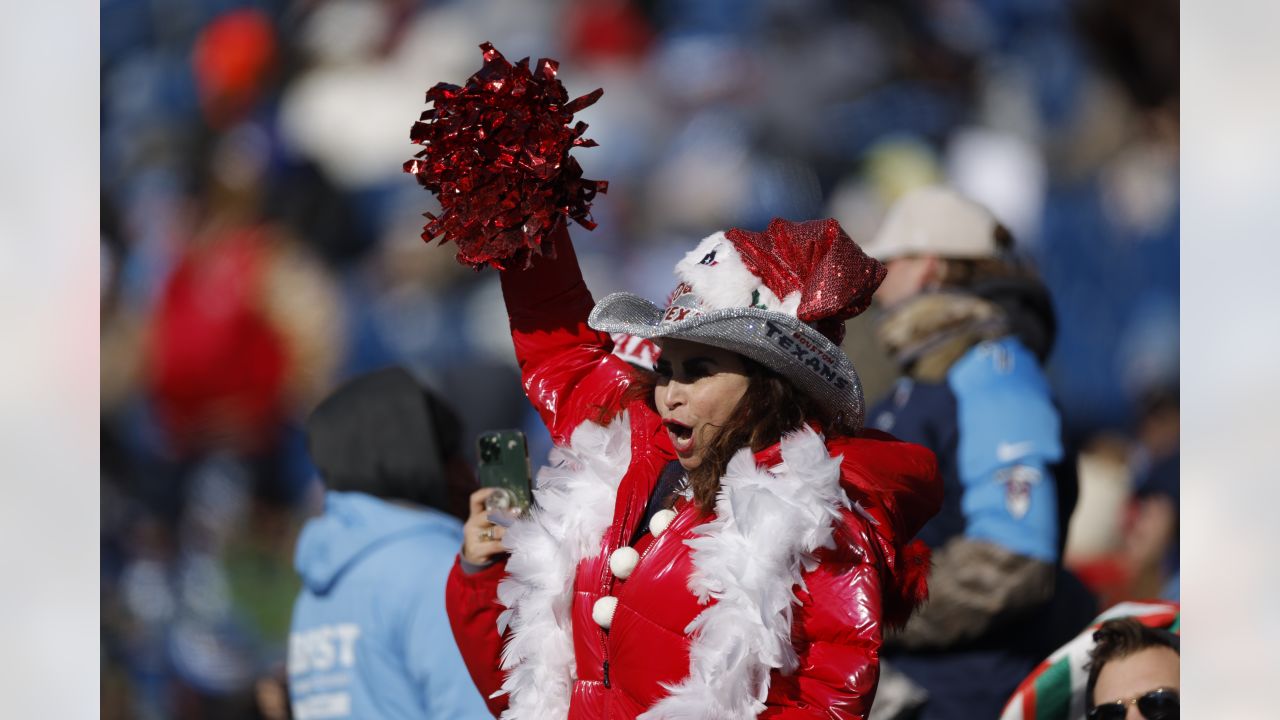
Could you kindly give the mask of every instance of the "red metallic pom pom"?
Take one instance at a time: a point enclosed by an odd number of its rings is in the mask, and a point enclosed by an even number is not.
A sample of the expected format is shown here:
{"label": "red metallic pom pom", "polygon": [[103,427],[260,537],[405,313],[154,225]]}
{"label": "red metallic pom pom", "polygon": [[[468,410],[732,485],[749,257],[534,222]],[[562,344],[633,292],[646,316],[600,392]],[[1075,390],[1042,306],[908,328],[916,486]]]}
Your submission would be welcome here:
{"label": "red metallic pom pom", "polygon": [[482,44],[484,64],[462,87],[441,82],[427,91],[426,100],[434,103],[412,127],[410,138],[425,148],[404,164],[404,171],[415,175],[421,185],[437,195],[443,211],[437,216],[428,212],[422,239],[456,242],[459,262],[479,268],[486,264],[501,268],[525,268],[535,255],[551,253],[550,231],[567,217],[590,230],[595,227],[588,210],[597,192],[607,192],[607,182],[582,179],[582,168],[568,153],[574,147],[595,147],[596,142],[581,137],[587,126],[583,121],[568,127],[575,113],[597,101],[604,92],[600,89],[571,101],[557,76],[558,62],[543,57],[531,73],[528,57],[513,66],[488,42]]}

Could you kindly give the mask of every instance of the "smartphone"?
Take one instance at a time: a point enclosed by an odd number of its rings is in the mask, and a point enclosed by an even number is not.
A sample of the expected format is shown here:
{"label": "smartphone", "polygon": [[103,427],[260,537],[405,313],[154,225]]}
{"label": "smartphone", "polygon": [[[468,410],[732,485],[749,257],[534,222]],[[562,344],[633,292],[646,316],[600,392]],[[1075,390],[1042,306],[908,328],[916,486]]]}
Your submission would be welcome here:
{"label": "smartphone", "polygon": [[516,430],[501,430],[482,433],[477,441],[479,463],[478,470],[479,480],[482,487],[497,487],[499,491],[491,494],[486,500],[486,507],[493,521],[502,524],[502,516],[509,518],[520,517],[527,513],[533,502],[530,467],[526,438],[523,432]]}

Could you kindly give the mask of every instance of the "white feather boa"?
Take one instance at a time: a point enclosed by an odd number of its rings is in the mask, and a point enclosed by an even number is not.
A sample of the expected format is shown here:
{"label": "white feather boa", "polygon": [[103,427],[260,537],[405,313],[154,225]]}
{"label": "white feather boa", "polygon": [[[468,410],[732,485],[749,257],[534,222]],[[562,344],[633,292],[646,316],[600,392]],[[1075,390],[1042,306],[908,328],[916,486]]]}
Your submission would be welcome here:
{"label": "white feather boa", "polygon": [[611,523],[618,486],[629,465],[631,452],[629,417],[624,412],[605,428],[587,421],[574,430],[568,447],[557,447],[550,453],[549,464],[538,471],[536,486],[538,509],[529,519],[512,524],[503,538],[511,553],[506,565],[508,574],[498,585],[498,601],[508,609],[499,616],[499,633],[510,627],[512,632],[502,651],[502,668],[509,672],[500,691],[511,694],[509,706],[502,716],[503,720],[566,718],[576,672],[572,635],[571,600],[576,567],[581,559],[599,551],[603,534]]}
{"label": "white feather boa", "polygon": [[799,664],[791,640],[794,586],[803,586],[802,571],[815,567],[814,550],[833,546],[833,525],[850,502],[840,486],[840,457],[831,457],[821,436],[807,427],[782,438],[782,464],[770,469],[758,468],[749,449],[739,450],[728,465],[716,503],[716,519],[693,530],[699,537],[689,540],[694,568],[687,587],[703,602],[716,600],[685,629],[693,635],[690,650],[690,675],[671,689],[671,694],[639,717],[644,720],[731,719],[754,717],[765,708],[771,669],[793,672]]}
{"label": "white feather boa", "polygon": [[[703,604],[716,600],[685,629],[692,634],[689,677],[670,688],[670,694],[641,716],[644,720],[754,717],[763,709],[771,670],[794,671],[798,662],[790,639],[795,585],[803,585],[802,572],[815,566],[814,550],[832,545],[833,525],[849,502],[840,485],[840,457],[829,457],[822,436],[806,427],[782,439],[782,463],[768,470],[757,467],[752,453],[744,448],[733,457],[721,482],[714,520],[693,530],[698,537],[689,540],[694,568],[687,586]],[[575,569],[583,558],[599,552],[601,539],[611,520],[618,485],[630,462],[630,425],[625,414],[605,428],[586,422],[574,432],[569,447],[553,450],[552,465],[539,471],[537,485],[538,513],[510,527],[505,537],[511,549],[507,577],[498,585],[499,601],[509,609],[499,618],[500,632],[510,625],[512,633],[503,651],[502,667],[509,672],[501,692],[511,693],[511,703],[503,718],[566,718],[576,672],[573,654],[571,606]]]}

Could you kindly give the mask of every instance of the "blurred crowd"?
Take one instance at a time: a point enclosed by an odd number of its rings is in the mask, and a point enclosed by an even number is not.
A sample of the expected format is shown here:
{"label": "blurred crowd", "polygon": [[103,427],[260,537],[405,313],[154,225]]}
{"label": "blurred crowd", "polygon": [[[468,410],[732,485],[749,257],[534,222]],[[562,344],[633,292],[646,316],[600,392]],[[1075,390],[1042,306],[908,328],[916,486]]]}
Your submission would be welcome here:
{"label": "blurred crowd", "polygon": [[[160,718],[285,717],[287,701],[280,688],[296,579],[291,558],[300,523],[319,511],[322,492],[304,448],[301,421],[344,378],[393,364],[403,366],[457,407],[468,439],[487,429],[522,427],[529,433],[535,467],[551,442],[522,395],[495,274],[459,267],[450,250],[421,242],[422,213],[436,204],[400,167],[417,149],[408,140],[427,88],[440,80],[460,83],[481,65],[479,43],[489,40],[510,59],[554,57],[571,97],[604,87],[603,99],[579,115],[600,147],[575,151],[587,177],[611,183],[593,207],[597,230],[572,229],[587,281],[597,294],[621,289],[660,299],[670,290],[670,268],[694,240],[726,227],[761,228],[772,218],[835,217],[856,241],[873,236],[894,199],[922,184],[947,183],[992,208],[1042,275],[1057,311],[1057,340],[1047,366],[1069,439],[1080,452],[1080,498],[1067,542],[1066,561],[1103,602],[1178,595],[1178,13],[1171,1],[936,0],[840,2],[833,0],[196,0],[180,3],[104,0],[101,7],[102,717]],[[844,344],[873,399],[887,392],[895,370],[874,343],[875,308],[851,324]]]}

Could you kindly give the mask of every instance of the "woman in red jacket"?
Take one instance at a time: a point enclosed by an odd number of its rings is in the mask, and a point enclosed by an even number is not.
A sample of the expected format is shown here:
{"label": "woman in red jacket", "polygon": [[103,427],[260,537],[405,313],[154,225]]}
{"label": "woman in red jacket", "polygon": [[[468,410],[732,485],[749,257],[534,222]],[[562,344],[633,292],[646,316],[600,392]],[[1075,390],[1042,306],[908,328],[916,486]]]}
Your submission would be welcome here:
{"label": "woman in red jacket", "polygon": [[[554,254],[536,259],[528,270],[503,270],[501,280],[526,391],[558,445],[537,478],[535,512],[506,529],[490,523],[483,508],[484,490],[474,496],[462,554],[449,579],[447,602],[455,636],[477,686],[503,718],[864,718],[877,688],[882,627],[904,621],[926,594],[927,550],[910,539],[940,507],[942,489],[930,451],[863,428],[863,399],[857,373],[839,346],[844,320],[864,310],[885,272],[831,220],[797,223],[775,219],[763,233],[733,229],[707,238],[676,266],[679,284],[666,308],[622,292],[594,304],[582,280],[566,230],[556,230]],[[656,374],[640,373],[611,353],[610,332],[653,338],[662,349]]]}

